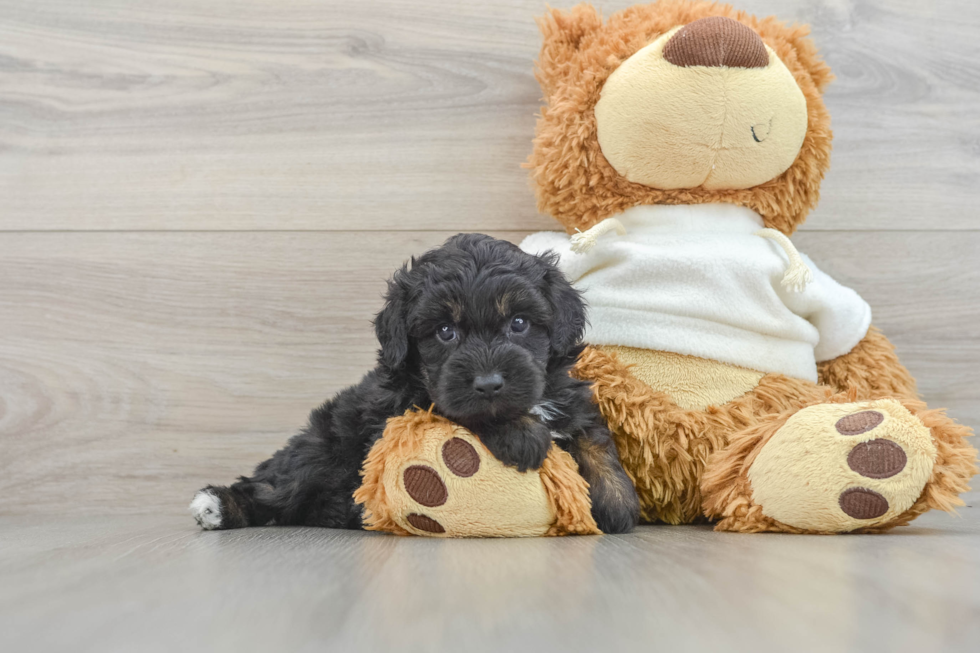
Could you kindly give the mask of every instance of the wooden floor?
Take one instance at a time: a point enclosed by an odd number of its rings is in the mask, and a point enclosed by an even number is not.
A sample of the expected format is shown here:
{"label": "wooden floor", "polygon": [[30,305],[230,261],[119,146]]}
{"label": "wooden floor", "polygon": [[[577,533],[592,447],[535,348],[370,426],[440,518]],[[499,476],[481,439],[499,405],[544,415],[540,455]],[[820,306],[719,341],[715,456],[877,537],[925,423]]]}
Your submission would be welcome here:
{"label": "wooden floor", "polygon": [[[224,649],[237,645],[315,649],[332,637],[339,650],[376,649],[402,638],[425,650],[561,645],[568,649],[703,648],[934,650],[977,647],[979,525],[968,510],[961,522],[935,514],[888,538],[730,537],[697,528],[649,529],[631,537],[552,541],[443,543],[301,529],[199,534],[183,512],[195,488],[249,471],[302,425],[310,408],[368,370],[376,347],[369,324],[392,268],[457,231],[482,231],[514,240],[557,224],[536,212],[522,163],[530,149],[540,94],[532,73],[544,0],[100,0],[0,0],[0,627],[0,648],[7,650],[138,650]],[[838,77],[825,98],[833,116],[835,149],[821,204],[793,240],[824,269],[866,297],[929,402],[980,428],[980,38],[980,4],[969,0],[739,0],[746,10],[812,24],[815,38]],[[630,2],[598,2],[607,16]]]}
{"label": "wooden floor", "polygon": [[976,651],[980,632],[980,508],[968,508],[958,520],[943,514],[928,515],[898,533],[879,537],[721,534],[702,526],[646,526],[627,536],[452,541],[308,528],[265,528],[201,533],[189,517],[118,516],[46,518],[0,516],[0,648],[5,651],[139,652],[204,651],[480,651],[743,651],[754,653],[797,651],[870,652]]}

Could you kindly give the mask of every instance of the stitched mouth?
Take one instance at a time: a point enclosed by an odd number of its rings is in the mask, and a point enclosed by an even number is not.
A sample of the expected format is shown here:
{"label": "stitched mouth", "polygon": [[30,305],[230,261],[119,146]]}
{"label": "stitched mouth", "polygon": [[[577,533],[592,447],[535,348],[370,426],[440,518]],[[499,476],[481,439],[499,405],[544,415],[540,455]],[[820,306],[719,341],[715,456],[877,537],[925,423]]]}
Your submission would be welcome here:
{"label": "stitched mouth", "polygon": [[762,143],[767,138],[771,132],[772,119],[770,118],[768,122],[758,123],[750,127],[750,128],[754,141],[758,143]]}

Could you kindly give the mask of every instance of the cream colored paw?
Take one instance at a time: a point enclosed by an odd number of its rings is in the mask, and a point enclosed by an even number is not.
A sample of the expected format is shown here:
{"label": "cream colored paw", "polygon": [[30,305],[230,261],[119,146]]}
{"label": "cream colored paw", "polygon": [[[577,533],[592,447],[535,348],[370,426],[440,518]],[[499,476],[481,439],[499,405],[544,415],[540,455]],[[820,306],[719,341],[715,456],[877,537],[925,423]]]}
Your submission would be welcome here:
{"label": "cream colored paw", "polygon": [[410,459],[386,469],[383,482],[396,507],[393,518],[406,530],[416,534],[453,536],[544,536],[556,518],[537,470],[522,473],[497,461],[474,435],[458,426],[444,439],[432,438]]}
{"label": "cream colored paw", "polygon": [[599,531],[592,516],[587,484],[578,472],[574,458],[553,444],[540,469],[522,473],[499,462],[472,432],[430,412],[412,410],[389,420],[383,436],[370,450],[362,470],[363,483],[354,494],[354,501],[363,506],[363,524],[366,529],[397,533],[445,537],[502,537],[579,534],[593,534]]}
{"label": "cream colored paw", "polygon": [[867,402],[816,405],[801,410],[790,418],[764,446],[748,471],[753,501],[761,507],[764,515],[789,526],[823,532],[845,532],[885,523],[909,509],[919,497],[932,472],[937,453],[929,429],[897,401],[886,399]]}

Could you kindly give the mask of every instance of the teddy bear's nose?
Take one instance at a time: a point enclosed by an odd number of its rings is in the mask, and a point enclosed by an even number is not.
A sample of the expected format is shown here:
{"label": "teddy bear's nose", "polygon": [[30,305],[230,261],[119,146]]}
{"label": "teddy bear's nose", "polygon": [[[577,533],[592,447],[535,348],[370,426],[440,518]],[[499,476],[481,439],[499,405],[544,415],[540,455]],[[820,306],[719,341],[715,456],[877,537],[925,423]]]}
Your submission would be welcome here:
{"label": "teddy bear's nose", "polygon": [[671,37],[663,49],[663,56],[668,62],[681,67],[698,66],[752,68],[762,68],[767,66],[769,61],[767,50],[758,34],[746,25],[727,17],[715,16],[700,19],[688,24]]}

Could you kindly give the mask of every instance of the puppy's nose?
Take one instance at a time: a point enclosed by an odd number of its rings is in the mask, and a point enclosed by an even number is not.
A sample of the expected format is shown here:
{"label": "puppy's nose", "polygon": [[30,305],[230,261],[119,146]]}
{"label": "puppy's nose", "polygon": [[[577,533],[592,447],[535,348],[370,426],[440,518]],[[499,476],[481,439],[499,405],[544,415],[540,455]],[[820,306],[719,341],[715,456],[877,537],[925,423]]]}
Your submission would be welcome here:
{"label": "puppy's nose", "polygon": [[663,55],[668,62],[681,67],[697,66],[753,68],[762,68],[768,66],[769,58],[763,42],[756,32],[747,26],[733,19],[720,16],[701,18],[687,25],[676,33],[665,45]]}
{"label": "puppy's nose", "polygon": [[494,373],[492,374],[476,376],[473,382],[473,388],[478,392],[489,398],[498,393],[504,387],[504,379],[500,373]]}

